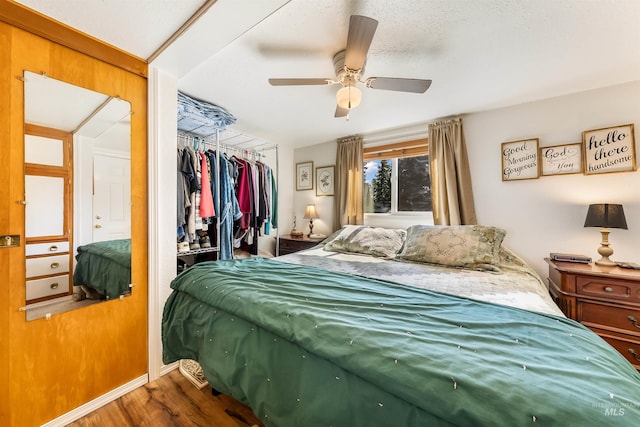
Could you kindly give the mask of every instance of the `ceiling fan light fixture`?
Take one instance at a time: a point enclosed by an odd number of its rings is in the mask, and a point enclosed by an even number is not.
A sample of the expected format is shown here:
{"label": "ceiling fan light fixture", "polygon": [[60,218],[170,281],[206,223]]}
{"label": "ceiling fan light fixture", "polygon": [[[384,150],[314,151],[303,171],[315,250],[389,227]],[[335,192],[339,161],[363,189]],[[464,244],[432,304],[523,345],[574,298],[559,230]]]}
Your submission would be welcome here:
{"label": "ceiling fan light fixture", "polygon": [[337,103],[341,108],[350,109],[356,108],[360,103],[362,98],[362,94],[361,90],[354,86],[345,86],[338,90],[336,94]]}

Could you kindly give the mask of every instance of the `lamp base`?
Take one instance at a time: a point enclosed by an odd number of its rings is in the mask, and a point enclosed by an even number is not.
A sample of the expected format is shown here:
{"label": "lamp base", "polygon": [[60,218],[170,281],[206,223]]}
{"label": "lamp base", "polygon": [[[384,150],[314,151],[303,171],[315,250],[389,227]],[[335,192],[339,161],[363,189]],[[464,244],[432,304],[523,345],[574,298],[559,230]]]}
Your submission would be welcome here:
{"label": "lamp base", "polygon": [[598,253],[602,256],[599,260],[595,261],[595,264],[603,266],[616,266],[617,264],[609,258],[613,253],[613,249],[609,246],[610,244],[608,240],[609,230],[606,228],[601,228],[601,234],[602,238],[601,245],[598,249]]}
{"label": "lamp base", "polygon": [[607,257],[604,257],[600,259],[596,261],[595,260],[595,264],[602,266],[616,266],[617,264],[616,262],[612,261]]}

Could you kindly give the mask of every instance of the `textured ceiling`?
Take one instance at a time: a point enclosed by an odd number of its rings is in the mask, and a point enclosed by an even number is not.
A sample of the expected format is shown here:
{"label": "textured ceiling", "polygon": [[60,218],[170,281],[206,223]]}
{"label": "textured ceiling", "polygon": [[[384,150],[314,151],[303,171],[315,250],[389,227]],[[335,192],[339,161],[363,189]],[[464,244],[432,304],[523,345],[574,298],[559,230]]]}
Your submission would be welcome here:
{"label": "textured ceiling", "polygon": [[19,0],[15,1],[126,51],[144,59],[149,57],[192,15],[196,12],[204,0]]}
{"label": "textured ceiling", "polygon": [[[249,11],[256,0],[219,0],[206,14],[216,14],[215,41],[222,46],[203,58],[201,48],[185,48],[202,40],[207,21],[198,22],[202,27],[184,35],[174,47],[182,55],[200,55],[196,64],[176,73],[180,89],[191,95],[227,107],[238,119],[235,130],[275,142],[302,145],[314,144],[357,133],[366,133],[430,121],[436,118],[485,110],[636,80],[640,72],[640,0],[424,0],[400,1],[378,0],[282,0],[264,20],[255,16],[239,30],[237,20],[224,20],[231,9]],[[20,0],[26,5],[141,57],[148,57],[203,3],[197,1],[115,0]],[[364,89],[362,105],[351,112],[349,121],[334,118],[336,86],[272,87],[267,82],[268,77],[334,77],[332,55],[345,47],[350,14],[361,14],[377,19],[379,23],[367,60],[365,76],[428,78],[434,82],[424,95]],[[221,43],[221,30],[232,35]]]}

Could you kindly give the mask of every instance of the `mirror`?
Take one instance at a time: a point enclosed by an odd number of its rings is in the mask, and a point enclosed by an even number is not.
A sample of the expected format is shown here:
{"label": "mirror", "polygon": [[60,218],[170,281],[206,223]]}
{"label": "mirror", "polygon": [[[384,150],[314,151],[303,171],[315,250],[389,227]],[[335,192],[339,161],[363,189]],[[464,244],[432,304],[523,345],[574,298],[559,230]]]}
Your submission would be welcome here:
{"label": "mirror", "polygon": [[99,302],[130,295],[131,271],[130,146],[130,103],[126,101],[31,72],[24,71],[25,112],[25,194],[26,320],[37,319]]}

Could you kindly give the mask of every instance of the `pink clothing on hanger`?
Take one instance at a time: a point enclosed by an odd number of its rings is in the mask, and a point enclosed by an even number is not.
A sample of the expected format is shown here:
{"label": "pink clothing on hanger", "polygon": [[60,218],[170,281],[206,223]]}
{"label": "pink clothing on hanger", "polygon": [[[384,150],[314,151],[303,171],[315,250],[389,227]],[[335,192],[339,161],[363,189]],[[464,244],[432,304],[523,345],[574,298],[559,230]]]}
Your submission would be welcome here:
{"label": "pink clothing on hanger", "polygon": [[235,159],[241,167],[239,168],[237,197],[240,210],[243,215],[240,221],[240,228],[244,230],[248,229],[250,225],[251,210],[252,206],[251,193],[251,185],[249,175],[251,172],[248,162],[240,159]]}
{"label": "pink clothing on hanger", "polygon": [[199,154],[201,158],[201,182],[200,213],[200,218],[206,218],[215,216],[215,212],[209,177],[209,170],[207,166],[206,156],[201,151]]}

